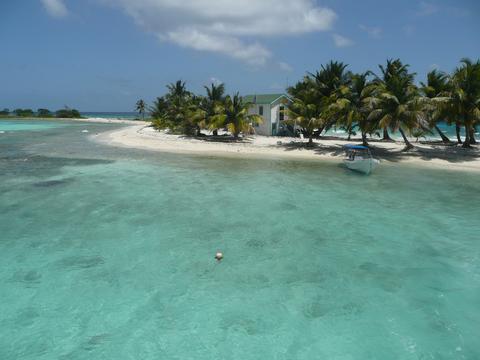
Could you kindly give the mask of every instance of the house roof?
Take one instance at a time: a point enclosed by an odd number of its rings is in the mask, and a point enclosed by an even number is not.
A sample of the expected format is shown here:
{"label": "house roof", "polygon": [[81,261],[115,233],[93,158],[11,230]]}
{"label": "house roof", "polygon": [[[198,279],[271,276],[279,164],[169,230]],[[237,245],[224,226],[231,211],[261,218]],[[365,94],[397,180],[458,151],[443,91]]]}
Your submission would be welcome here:
{"label": "house roof", "polygon": [[284,97],[288,99],[290,98],[286,95],[281,93],[279,94],[263,94],[247,95],[242,98],[246,102],[254,103],[259,104],[271,104],[275,102],[277,100],[283,97]]}

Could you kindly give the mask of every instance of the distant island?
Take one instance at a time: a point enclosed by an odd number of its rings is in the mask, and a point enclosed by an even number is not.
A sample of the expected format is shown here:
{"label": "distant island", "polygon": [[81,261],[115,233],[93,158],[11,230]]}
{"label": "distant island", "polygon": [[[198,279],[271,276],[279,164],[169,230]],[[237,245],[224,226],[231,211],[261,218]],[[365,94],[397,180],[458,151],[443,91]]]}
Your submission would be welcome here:
{"label": "distant island", "polygon": [[33,111],[32,109],[23,109],[19,108],[11,111],[7,108],[0,110],[0,117],[22,117],[29,118],[33,117],[42,118],[83,118],[78,110],[66,107],[64,108],[53,112],[48,109],[42,108],[37,109],[37,111]]}

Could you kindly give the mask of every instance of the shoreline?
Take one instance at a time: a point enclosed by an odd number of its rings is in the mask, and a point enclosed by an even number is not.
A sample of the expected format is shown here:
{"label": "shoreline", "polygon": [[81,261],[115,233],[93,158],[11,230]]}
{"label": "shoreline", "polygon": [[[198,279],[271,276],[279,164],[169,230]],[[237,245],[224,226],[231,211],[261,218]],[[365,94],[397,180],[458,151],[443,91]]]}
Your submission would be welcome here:
{"label": "shoreline", "polygon": [[[216,141],[210,138],[199,138],[168,134],[163,131],[156,131],[145,122],[139,125],[137,120],[134,125],[90,136],[90,140],[110,146],[139,149],[151,151],[190,155],[236,158],[257,158],[295,160],[314,160],[331,161],[339,163],[343,160],[343,146],[348,143],[358,143],[362,141],[358,138],[353,138],[349,141],[339,138],[314,140],[314,147],[310,148],[306,147],[308,141],[297,138],[280,137],[252,136],[239,141],[229,141],[220,137]],[[405,144],[398,142],[389,142],[371,141],[370,146],[375,157],[386,163],[419,166],[448,170],[480,172],[480,152],[478,148],[467,150],[457,146],[447,146],[435,143],[428,144],[422,143],[414,143],[415,149],[408,152],[401,152]]]}
{"label": "shoreline", "polygon": [[48,118],[40,117],[0,117],[0,120],[22,121],[33,121],[37,120],[44,121],[58,121],[56,120],[65,121],[70,121],[90,123],[104,123],[115,124],[136,125],[150,125],[150,122],[146,121],[138,120],[120,119],[112,118],[60,118],[52,117]]}
{"label": "shoreline", "polygon": [[[304,139],[284,137],[271,137],[256,135],[245,138],[239,141],[222,141],[221,136],[216,141],[210,138],[200,138],[169,134],[163,131],[157,131],[150,127],[151,123],[147,121],[122,119],[94,118],[0,118],[7,120],[56,120],[90,123],[127,125],[118,129],[112,130],[89,136],[91,140],[105,145],[159,152],[197,156],[255,159],[265,159],[314,161],[319,160],[340,163],[343,159],[343,146],[348,143],[361,143],[361,138],[353,137],[349,142],[347,139],[327,137],[320,139],[314,139],[314,147],[310,148],[306,146],[308,140]],[[404,145],[401,141],[385,142],[375,139],[369,141],[373,156],[390,165],[398,164],[457,171],[469,171],[480,172],[480,148],[467,150],[455,145],[446,145],[436,142],[428,142],[414,143],[415,149],[408,152],[402,152]]]}

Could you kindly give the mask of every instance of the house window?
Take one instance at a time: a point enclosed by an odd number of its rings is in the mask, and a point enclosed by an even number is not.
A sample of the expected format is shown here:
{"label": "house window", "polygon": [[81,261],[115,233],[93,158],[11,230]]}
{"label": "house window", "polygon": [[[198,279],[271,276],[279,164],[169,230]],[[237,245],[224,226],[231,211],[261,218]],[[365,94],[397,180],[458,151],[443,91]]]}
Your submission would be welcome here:
{"label": "house window", "polygon": [[285,116],[284,115],[285,111],[285,107],[284,106],[280,106],[279,116],[279,120],[282,121],[284,121]]}
{"label": "house window", "polygon": [[260,105],[259,108],[259,115],[262,115],[263,116],[264,111],[263,110],[263,106]]}

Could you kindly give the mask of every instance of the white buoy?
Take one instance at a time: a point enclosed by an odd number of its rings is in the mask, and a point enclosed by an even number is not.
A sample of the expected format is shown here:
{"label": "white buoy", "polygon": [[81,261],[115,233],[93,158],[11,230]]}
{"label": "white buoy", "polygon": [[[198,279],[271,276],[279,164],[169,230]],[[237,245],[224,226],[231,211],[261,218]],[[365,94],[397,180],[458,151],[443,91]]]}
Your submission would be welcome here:
{"label": "white buoy", "polygon": [[221,252],[217,252],[215,256],[215,258],[217,261],[221,261],[223,258],[223,253]]}
{"label": "white buoy", "polygon": [[88,133],[90,131],[86,130],[82,130],[82,133]]}

